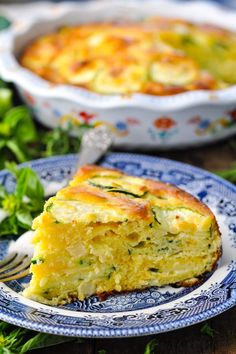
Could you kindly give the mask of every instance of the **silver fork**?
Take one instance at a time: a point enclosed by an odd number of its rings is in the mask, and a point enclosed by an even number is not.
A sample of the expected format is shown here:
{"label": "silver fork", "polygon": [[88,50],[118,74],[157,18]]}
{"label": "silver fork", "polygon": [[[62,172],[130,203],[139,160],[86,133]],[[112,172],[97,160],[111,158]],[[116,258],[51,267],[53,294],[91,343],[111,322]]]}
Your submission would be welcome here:
{"label": "silver fork", "polygon": [[[0,262],[0,282],[5,282],[22,278],[29,274],[30,265],[33,254],[33,247],[31,243],[33,232],[29,231],[20,236],[15,242],[11,241],[6,257]],[[83,136],[81,142],[81,146],[75,170],[87,163],[92,164],[98,161],[108,150],[112,144],[113,140],[112,133],[108,127],[102,125],[87,131]]]}
{"label": "silver fork", "polygon": [[15,241],[10,242],[8,250],[7,255],[0,263],[0,282],[6,282],[12,280],[18,279],[24,277],[29,274],[29,268],[31,263],[31,259],[33,255],[33,246],[31,242],[32,239],[33,231],[28,231],[22,235]]}

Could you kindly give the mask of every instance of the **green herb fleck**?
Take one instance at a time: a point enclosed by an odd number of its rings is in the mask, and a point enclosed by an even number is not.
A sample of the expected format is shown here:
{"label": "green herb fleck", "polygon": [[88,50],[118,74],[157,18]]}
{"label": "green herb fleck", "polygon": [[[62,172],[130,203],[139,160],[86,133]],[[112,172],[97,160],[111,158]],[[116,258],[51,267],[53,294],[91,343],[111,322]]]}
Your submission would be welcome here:
{"label": "green herb fleck", "polygon": [[144,350],[144,354],[155,354],[157,346],[158,346],[157,340],[155,339],[154,339],[149,342],[148,343],[145,348]]}
{"label": "green herb fleck", "polygon": [[217,332],[213,329],[212,329],[208,323],[204,323],[204,324],[201,328],[201,330],[200,328],[201,333],[205,334],[211,337],[212,338],[214,337],[214,333]]}
{"label": "green herb fleck", "polygon": [[221,41],[216,41],[218,42],[214,42],[213,45],[213,49],[215,49],[224,50],[224,51],[229,49],[228,43],[227,45],[226,43]]}
{"label": "green herb fleck", "polygon": [[113,273],[116,269],[116,268],[113,264],[110,269],[110,271],[107,276],[108,279],[110,279]]}
{"label": "green herb fleck", "polygon": [[33,258],[31,261],[32,264],[37,264],[38,265],[43,263],[46,261],[44,259],[40,257],[41,258],[35,259],[37,258]]}
{"label": "green herb fleck", "polygon": [[116,187],[107,185],[102,185],[94,182],[90,180],[89,182],[88,180],[88,184],[101,189],[107,190],[107,192],[117,193],[121,193],[127,195],[129,195],[136,198],[140,198],[144,197],[147,193],[148,192],[145,192],[141,195],[136,194],[122,189],[117,189]]}
{"label": "green herb fleck", "polygon": [[50,204],[46,206],[46,212],[50,212],[53,206],[53,205],[52,201]]}
{"label": "green herb fleck", "polygon": [[191,45],[195,44],[195,42],[193,38],[191,36],[187,35],[183,35],[181,39],[182,44],[185,45]]}
{"label": "green herb fleck", "polygon": [[170,248],[166,247],[161,247],[163,248],[159,248],[157,251],[159,252],[160,251],[166,251]]}
{"label": "green herb fleck", "polygon": [[146,193],[146,192],[141,195],[136,194],[125,190],[122,190],[113,188],[112,190],[108,190],[108,192],[119,193],[126,194],[124,195],[129,195],[136,198],[142,198]]}
{"label": "green herb fleck", "polygon": [[160,270],[158,268],[149,268],[148,270],[152,272],[158,273],[157,272]]}
{"label": "green herb fleck", "polygon": [[158,220],[154,209],[151,209],[154,219],[157,223],[161,225],[160,221]]}
{"label": "green herb fleck", "polygon": [[106,190],[106,189],[110,190],[108,189],[112,189],[115,187],[111,186],[108,186],[99,184],[89,180],[87,183],[92,186],[102,189]]}
{"label": "green herb fleck", "polygon": [[81,259],[78,261],[79,265],[90,266],[92,263],[92,261],[83,259]]}
{"label": "green herb fleck", "polygon": [[135,244],[134,248],[140,248],[145,246],[145,241],[140,241],[136,246]]}

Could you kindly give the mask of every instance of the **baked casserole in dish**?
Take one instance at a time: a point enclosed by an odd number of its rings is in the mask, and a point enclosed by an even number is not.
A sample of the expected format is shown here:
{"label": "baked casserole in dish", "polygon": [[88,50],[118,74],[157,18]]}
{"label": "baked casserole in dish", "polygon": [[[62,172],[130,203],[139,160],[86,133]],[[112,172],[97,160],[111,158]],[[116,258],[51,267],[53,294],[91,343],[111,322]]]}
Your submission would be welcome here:
{"label": "baked casserole in dish", "polygon": [[30,6],[26,14],[8,30],[0,33],[1,54],[0,59],[0,73],[4,79],[15,83],[20,94],[32,110],[39,121],[49,127],[53,127],[71,119],[82,127],[90,128],[99,124],[107,124],[114,133],[116,146],[122,148],[176,148],[203,144],[227,137],[236,132],[236,35],[236,15],[215,5],[201,2],[181,3],[169,0],[149,1],[144,2],[130,1],[100,1],[81,3],[69,3],[51,4],[48,8],[30,12]]}
{"label": "baked casserole in dish", "polygon": [[137,92],[156,95],[170,95],[186,91],[205,89],[209,90],[226,88],[236,82],[236,34],[215,26],[198,25],[186,21],[159,17],[154,17],[141,22],[119,23],[84,24],[76,27],[63,27],[53,33],[40,37],[27,46],[20,60],[21,64],[50,82],[61,84],[77,85],[102,94],[123,94]]}

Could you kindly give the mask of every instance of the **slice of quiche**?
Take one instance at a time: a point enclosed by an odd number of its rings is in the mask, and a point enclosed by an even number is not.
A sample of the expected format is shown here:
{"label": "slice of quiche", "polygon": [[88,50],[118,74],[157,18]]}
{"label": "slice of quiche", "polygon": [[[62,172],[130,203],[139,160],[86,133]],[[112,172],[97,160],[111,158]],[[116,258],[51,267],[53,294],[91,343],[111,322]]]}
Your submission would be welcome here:
{"label": "slice of quiche", "polygon": [[215,217],[208,207],[184,191],[168,184],[148,179],[133,177],[116,170],[94,166],[86,166],[80,169],[69,185],[47,201],[43,213],[34,220],[33,227],[36,231],[34,238],[35,249],[31,267],[32,279],[23,294],[28,298],[44,303],[54,305],[66,303],[78,298],[82,300],[93,294],[98,294],[127,291],[171,284],[190,286],[199,282],[206,273],[213,270],[221,253],[221,237]]}

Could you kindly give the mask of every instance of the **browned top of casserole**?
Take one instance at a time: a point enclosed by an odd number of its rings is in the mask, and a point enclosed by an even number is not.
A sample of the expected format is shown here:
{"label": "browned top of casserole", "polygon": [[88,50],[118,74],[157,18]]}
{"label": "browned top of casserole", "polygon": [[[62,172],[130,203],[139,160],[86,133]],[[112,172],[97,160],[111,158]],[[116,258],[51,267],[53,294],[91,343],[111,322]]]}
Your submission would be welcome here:
{"label": "browned top of casserole", "polygon": [[96,23],[79,25],[74,27],[63,27],[52,33],[39,37],[26,47],[20,59],[20,63],[43,78],[55,84],[68,84],[86,88],[89,90],[103,94],[127,94],[136,92],[157,95],[171,95],[181,92],[199,89],[211,90],[224,88],[236,83],[236,34],[223,29],[208,25],[195,24],[182,20],[156,17],[138,22]]}

